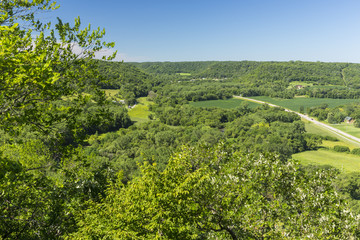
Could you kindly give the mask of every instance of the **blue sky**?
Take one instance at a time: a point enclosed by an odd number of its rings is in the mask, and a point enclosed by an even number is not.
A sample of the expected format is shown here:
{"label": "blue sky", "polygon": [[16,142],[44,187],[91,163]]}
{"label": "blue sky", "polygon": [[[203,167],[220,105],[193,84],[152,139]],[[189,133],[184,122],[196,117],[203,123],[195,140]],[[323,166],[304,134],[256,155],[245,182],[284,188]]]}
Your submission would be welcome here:
{"label": "blue sky", "polygon": [[75,17],[80,16],[85,27],[89,22],[94,27],[104,27],[106,31],[106,40],[116,42],[115,48],[118,52],[118,60],[133,61],[199,61],[216,60],[225,61],[229,60],[282,61],[298,60],[303,61],[350,62],[360,63],[360,1],[355,0],[227,0],[104,0],[57,0],[61,7],[50,14],[59,17],[66,21],[72,22]]}

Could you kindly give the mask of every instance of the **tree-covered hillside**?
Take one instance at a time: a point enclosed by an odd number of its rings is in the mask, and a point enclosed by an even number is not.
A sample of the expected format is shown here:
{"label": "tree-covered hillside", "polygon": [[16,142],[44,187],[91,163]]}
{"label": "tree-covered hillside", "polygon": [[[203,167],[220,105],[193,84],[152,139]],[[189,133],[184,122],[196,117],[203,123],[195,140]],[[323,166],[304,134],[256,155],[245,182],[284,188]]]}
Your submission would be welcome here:
{"label": "tree-covered hillside", "polygon": [[291,98],[297,95],[307,95],[311,97],[330,98],[360,98],[360,93],[359,89],[360,81],[360,64],[348,63],[300,62],[302,61],[278,62],[260,62],[250,61],[228,62],[214,62],[174,62],[140,63],[128,63],[136,66],[145,72],[156,76],[163,84],[181,81],[190,81],[189,85],[196,85],[201,88],[201,84],[193,82],[200,81],[221,81],[221,89],[226,88],[229,94],[248,96],[255,96],[264,95],[274,97],[287,98]]}

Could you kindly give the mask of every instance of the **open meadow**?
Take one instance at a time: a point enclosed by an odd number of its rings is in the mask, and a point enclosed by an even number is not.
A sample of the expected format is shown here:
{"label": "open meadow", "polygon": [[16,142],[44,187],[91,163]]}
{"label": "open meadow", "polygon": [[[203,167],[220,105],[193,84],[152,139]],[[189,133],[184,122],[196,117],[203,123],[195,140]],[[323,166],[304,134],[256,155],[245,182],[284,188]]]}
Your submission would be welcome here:
{"label": "open meadow", "polygon": [[316,151],[308,151],[295,154],[292,157],[297,160],[299,160],[301,164],[308,165],[308,164],[319,165],[329,165],[334,167],[345,173],[352,172],[360,172],[360,156],[355,155],[347,153],[341,153],[330,150],[320,149]]}
{"label": "open meadow", "polygon": [[147,97],[142,97],[137,99],[137,103],[133,108],[129,109],[128,113],[132,121],[137,122],[139,123],[144,122],[149,120],[148,116],[150,115],[149,106],[149,105],[153,104],[151,102],[147,101]]}

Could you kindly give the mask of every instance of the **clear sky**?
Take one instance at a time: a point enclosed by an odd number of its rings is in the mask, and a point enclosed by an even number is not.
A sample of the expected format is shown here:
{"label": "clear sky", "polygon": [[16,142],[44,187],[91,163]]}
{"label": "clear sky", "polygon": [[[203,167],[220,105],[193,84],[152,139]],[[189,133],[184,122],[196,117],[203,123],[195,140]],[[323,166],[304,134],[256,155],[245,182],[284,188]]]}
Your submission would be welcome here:
{"label": "clear sky", "polygon": [[282,61],[298,60],[303,61],[350,62],[360,63],[360,0],[354,0],[101,0],[57,0],[61,8],[50,14],[72,22],[75,17],[80,16],[84,27],[89,23],[94,27],[104,27],[106,31],[106,40],[116,42],[115,48],[118,52],[118,60],[122,59],[126,61],[199,61],[216,60],[225,61],[229,60]]}

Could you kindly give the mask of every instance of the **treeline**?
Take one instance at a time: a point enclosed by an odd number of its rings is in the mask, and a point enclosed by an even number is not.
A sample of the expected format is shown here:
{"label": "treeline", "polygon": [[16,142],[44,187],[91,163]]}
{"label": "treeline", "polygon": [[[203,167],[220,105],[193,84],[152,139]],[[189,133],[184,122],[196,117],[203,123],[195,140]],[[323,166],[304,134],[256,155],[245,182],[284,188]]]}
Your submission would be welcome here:
{"label": "treeline", "polygon": [[[321,121],[328,121],[328,123],[332,124],[336,124],[341,123],[345,121],[354,122],[354,126],[356,127],[360,127],[360,107],[359,103],[350,103],[352,104],[348,104],[339,106],[333,108],[329,108],[327,104],[323,104],[309,108],[307,112],[308,112],[309,115],[317,118]],[[345,117],[350,117],[350,118],[346,120]]]}
{"label": "treeline", "polygon": [[216,62],[210,61],[206,61],[202,62],[155,62],[133,63],[129,63],[136,66],[141,69],[145,72],[151,74],[164,75],[162,74],[168,75],[172,75],[180,73],[187,73],[196,74],[204,71],[209,67],[215,63]]}

